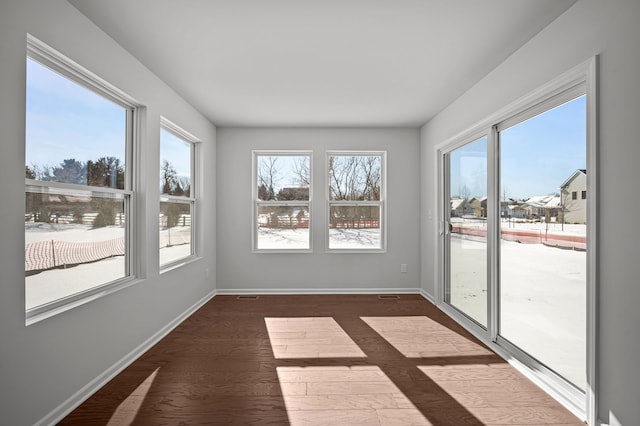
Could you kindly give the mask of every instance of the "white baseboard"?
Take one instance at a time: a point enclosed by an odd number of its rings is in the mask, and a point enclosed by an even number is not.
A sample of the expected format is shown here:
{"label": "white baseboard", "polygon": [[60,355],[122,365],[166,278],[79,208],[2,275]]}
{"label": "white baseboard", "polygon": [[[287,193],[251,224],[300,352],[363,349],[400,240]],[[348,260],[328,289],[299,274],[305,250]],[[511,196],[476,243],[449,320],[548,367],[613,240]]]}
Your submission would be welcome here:
{"label": "white baseboard", "polygon": [[215,290],[202,298],[173,320],[133,350],[79,390],[60,405],[40,420],[34,424],[37,426],[55,425],[113,378],[136,360],[143,354],[168,334],[203,305],[213,298],[217,294]]}
{"label": "white baseboard", "polygon": [[420,289],[420,295],[424,296],[423,297],[434,305],[436,305],[436,301],[434,297],[423,289]]}
{"label": "white baseboard", "polygon": [[231,289],[217,288],[216,295],[245,295],[249,294],[256,295],[310,295],[333,294],[420,294],[420,288],[327,288],[321,289],[316,288],[312,289],[306,288],[278,289],[241,289],[237,288]]}

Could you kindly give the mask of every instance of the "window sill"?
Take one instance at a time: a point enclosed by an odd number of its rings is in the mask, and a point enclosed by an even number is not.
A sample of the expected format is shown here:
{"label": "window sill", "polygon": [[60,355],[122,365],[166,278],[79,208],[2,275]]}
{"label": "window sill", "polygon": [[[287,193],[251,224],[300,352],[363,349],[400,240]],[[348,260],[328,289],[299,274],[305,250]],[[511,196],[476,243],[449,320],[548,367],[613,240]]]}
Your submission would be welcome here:
{"label": "window sill", "polygon": [[344,254],[348,253],[357,254],[379,254],[388,252],[386,249],[327,249],[324,253],[331,254]]}
{"label": "window sill", "polygon": [[203,258],[196,255],[192,255],[187,257],[179,259],[174,261],[160,266],[160,274],[176,269],[180,268],[195,262]]}
{"label": "window sill", "polygon": [[251,253],[258,254],[304,254],[313,253],[313,249],[253,249]]}
{"label": "window sill", "polygon": [[26,311],[25,325],[28,326],[62,313],[95,300],[116,292],[143,281],[143,279],[135,278],[130,278],[98,287],[85,292],[69,296],[63,299],[39,306]]}

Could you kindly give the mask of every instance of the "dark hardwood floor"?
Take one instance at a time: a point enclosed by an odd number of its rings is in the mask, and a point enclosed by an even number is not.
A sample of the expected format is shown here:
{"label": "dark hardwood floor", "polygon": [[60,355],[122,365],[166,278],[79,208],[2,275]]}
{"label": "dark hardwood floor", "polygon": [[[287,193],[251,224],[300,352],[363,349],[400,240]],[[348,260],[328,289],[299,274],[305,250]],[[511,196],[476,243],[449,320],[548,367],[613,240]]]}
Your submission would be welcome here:
{"label": "dark hardwood floor", "polygon": [[256,300],[239,300],[234,296],[217,296],[65,418],[61,425],[181,425],[226,424],[286,425],[404,425],[585,425],[435,307],[418,295],[401,295],[399,299],[380,299],[375,295],[314,295],[310,296],[261,296]]}

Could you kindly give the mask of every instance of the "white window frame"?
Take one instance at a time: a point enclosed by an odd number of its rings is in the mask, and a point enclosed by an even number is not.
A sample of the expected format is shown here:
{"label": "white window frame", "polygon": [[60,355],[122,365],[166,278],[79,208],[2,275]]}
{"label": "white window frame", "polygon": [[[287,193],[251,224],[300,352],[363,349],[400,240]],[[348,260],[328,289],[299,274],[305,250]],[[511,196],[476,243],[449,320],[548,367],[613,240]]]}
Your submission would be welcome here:
{"label": "white window frame", "polygon": [[[435,146],[438,172],[438,212],[436,249],[438,258],[435,275],[438,284],[435,289],[435,303],[446,313],[458,322],[488,346],[576,415],[592,425],[597,424],[598,371],[597,366],[597,295],[598,291],[597,276],[597,175],[597,71],[598,57],[593,57],[511,104],[503,108],[466,130],[442,143]],[[587,317],[586,321],[587,347],[587,390],[582,393],[545,366],[498,336],[498,308],[490,309],[487,329],[482,328],[459,311],[444,302],[446,270],[443,237],[446,231],[445,213],[446,205],[443,199],[446,167],[444,159],[446,154],[472,140],[478,134],[488,134],[488,169],[489,173],[488,198],[499,201],[499,196],[498,131],[548,110],[573,98],[576,93],[586,94],[587,125],[586,144],[588,178],[587,211],[589,225],[587,232]],[[495,259],[499,253],[499,243],[496,232],[499,227],[497,212],[499,208],[498,203],[491,203],[488,207],[488,259]],[[497,307],[499,301],[497,276],[500,266],[490,260],[488,265],[489,283],[488,305]]]}
{"label": "white window frame", "polygon": [[200,185],[197,178],[198,174],[197,165],[199,155],[199,147],[201,140],[189,132],[178,126],[171,121],[162,116],[160,118],[160,128],[172,134],[190,145],[190,191],[189,196],[180,196],[165,194],[160,194],[159,202],[164,202],[186,204],[190,204],[191,220],[191,232],[190,255],[159,265],[161,273],[187,263],[198,258],[198,231],[198,193]]}
{"label": "white window frame", "polygon": [[125,226],[125,277],[64,297],[60,299],[25,310],[25,324],[30,325],[129,286],[139,281],[137,278],[140,267],[137,261],[139,248],[135,238],[136,232],[137,203],[136,196],[138,161],[134,148],[140,136],[140,110],[144,108],[132,98],[106,81],[31,35],[27,33],[27,53],[26,57],[48,68],[75,83],[126,109],[125,173],[124,182],[124,189],[119,189],[49,181],[42,181],[25,178],[25,192],[46,193],[55,193],[75,195],[79,193],[102,198],[122,198],[124,202]]}
{"label": "white window frame", "polygon": [[[312,204],[313,196],[313,151],[309,150],[252,150],[252,201],[253,205],[252,224],[252,253],[309,253],[313,252],[313,230],[312,226],[313,222]],[[309,195],[308,200],[274,201],[263,201],[258,199],[258,191],[257,178],[258,180],[257,160],[258,156],[309,156]],[[285,249],[263,248],[261,249],[257,247],[258,241],[258,211],[260,206],[302,206],[307,207],[309,216],[309,244],[308,248],[289,248]]]}
{"label": "white window frame", "polygon": [[[386,160],[387,152],[383,150],[359,150],[355,151],[347,150],[332,150],[326,152],[325,181],[326,206],[325,245],[327,253],[386,253],[387,242],[386,221],[387,223],[386,200],[387,187]],[[331,156],[355,156],[359,157],[376,156],[381,156],[381,162],[380,169],[381,177],[380,201],[331,200],[330,188],[329,165]],[[368,249],[364,248],[330,248],[330,214],[332,206],[354,207],[369,206],[379,206],[380,210],[380,220],[381,246],[377,248],[372,248]]]}

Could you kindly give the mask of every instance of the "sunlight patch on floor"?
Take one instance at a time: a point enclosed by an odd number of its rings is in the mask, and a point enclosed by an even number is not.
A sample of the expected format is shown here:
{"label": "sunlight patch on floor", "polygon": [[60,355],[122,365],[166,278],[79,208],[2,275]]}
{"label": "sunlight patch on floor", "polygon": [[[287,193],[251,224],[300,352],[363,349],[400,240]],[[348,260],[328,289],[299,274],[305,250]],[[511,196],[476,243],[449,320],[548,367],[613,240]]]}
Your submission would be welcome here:
{"label": "sunlight patch on floor", "polygon": [[134,423],[136,417],[155,379],[160,367],[159,367],[143,381],[116,409],[107,424],[107,426],[128,426]]}
{"label": "sunlight patch on floor", "polygon": [[363,358],[367,356],[338,324],[332,317],[301,317],[299,318],[264,318],[267,328],[275,359],[325,358]]}
{"label": "sunlight patch on floor", "polygon": [[464,356],[493,355],[491,351],[451,330],[437,322],[425,316],[393,316],[391,317],[361,317],[361,319],[406,357],[413,358]]}
{"label": "sunlight patch on floor", "polygon": [[350,424],[367,425],[397,425],[401,424],[422,425],[431,425],[411,402],[384,373],[379,367],[375,366],[329,366],[325,367],[276,367],[289,419],[291,426],[304,425],[325,425],[329,424],[344,425]]}
{"label": "sunlight patch on floor", "polygon": [[[562,408],[549,396],[545,395],[541,396],[540,390],[531,382],[525,379],[507,363],[493,363],[491,364],[470,364],[417,366],[420,370],[477,419],[485,424],[575,424],[576,420],[572,414]],[[543,414],[539,408],[540,404],[546,406]]]}

